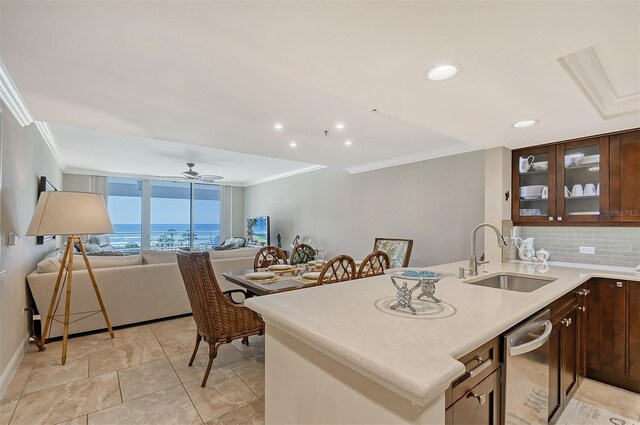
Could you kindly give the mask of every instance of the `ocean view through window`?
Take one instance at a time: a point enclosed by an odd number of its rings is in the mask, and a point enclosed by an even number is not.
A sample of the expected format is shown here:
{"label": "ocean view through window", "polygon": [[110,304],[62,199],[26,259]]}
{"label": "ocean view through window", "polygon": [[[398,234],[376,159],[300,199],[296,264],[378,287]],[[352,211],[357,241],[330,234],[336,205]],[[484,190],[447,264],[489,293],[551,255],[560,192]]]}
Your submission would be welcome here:
{"label": "ocean view through window", "polygon": [[109,182],[108,207],[115,231],[110,237],[114,249],[131,253],[135,253],[145,249],[160,250],[170,250],[182,247],[192,247],[202,249],[210,249],[220,243],[220,186],[185,182],[177,182],[154,180],[146,180],[110,177]]}
{"label": "ocean view through window", "polygon": [[142,180],[136,179],[110,177],[108,181],[108,209],[115,233],[111,235],[111,244],[114,249],[133,253],[140,252],[141,246],[142,214],[141,210],[142,206]]}

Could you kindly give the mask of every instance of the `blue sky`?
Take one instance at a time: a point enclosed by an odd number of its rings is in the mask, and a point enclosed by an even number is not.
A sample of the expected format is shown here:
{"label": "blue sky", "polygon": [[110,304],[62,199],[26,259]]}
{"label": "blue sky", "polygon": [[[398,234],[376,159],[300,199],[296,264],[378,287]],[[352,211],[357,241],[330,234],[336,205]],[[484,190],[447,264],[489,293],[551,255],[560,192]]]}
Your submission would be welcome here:
{"label": "blue sky", "polygon": [[[168,224],[188,224],[190,220],[189,200],[185,199],[153,198],[151,208],[151,223]],[[110,196],[108,206],[111,219],[114,224],[136,224],[141,222],[141,199],[136,197],[116,196]],[[196,223],[219,223],[219,201],[203,200],[195,200],[195,219]]]}

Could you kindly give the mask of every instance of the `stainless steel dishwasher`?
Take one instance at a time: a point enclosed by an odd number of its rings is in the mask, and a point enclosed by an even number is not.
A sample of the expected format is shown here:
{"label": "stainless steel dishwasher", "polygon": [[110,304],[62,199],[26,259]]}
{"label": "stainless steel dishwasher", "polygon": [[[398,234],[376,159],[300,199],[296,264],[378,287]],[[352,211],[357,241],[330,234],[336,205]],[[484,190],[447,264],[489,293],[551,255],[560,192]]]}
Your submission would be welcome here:
{"label": "stainless steel dishwasher", "polygon": [[549,340],[552,330],[552,324],[550,320],[550,309],[537,314],[504,336],[504,359],[505,365],[503,395],[503,420],[505,424],[519,425],[528,424],[548,424],[549,361],[550,357]]}

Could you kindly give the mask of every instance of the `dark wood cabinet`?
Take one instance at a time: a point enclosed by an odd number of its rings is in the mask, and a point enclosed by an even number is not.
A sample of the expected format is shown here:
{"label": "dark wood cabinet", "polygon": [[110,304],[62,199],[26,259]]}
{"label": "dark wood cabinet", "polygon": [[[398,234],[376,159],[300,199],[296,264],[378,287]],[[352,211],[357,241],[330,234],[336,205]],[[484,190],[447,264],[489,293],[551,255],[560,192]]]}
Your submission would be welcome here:
{"label": "dark wood cabinet", "polygon": [[[556,214],[556,146],[543,146],[515,151],[512,158],[512,186],[513,190],[512,205],[512,218],[513,222],[524,221],[532,223],[554,221]],[[539,188],[543,186],[547,188],[545,193],[540,192]]]}
{"label": "dark wood cabinet", "polygon": [[628,329],[628,376],[630,379],[640,381],[640,282],[628,282]]}
{"label": "dark wood cabinet", "polygon": [[549,388],[548,413],[549,423],[555,422],[559,417],[563,409],[562,405],[561,374],[561,353],[562,351],[560,327],[558,325],[558,320],[553,325],[553,329],[549,341],[550,356],[549,361]]}
{"label": "dark wood cabinet", "polygon": [[611,136],[611,178],[610,191],[611,202],[609,216],[610,220],[622,222],[640,222],[640,131],[635,131]]}
{"label": "dark wood cabinet", "polygon": [[563,402],[572,397],[577,388],[579,379],[578,338],[578,307],[577,305],[560,321],[561,345],[561,384]]}
{"label": "dark wood cabinet", "polygon": [[[556,166],[556,222],[576,222],[581,223],[598,222],[605,218],[609,207],[609,138],[605,136],[560,144],[556,148],[557,157]],[[579,196],[573,192],[577,192],[576,186],[580,187],[583,193]],[[590,193],[587,188],[594,189]],[[571,196],[566,196],[571,192]]]}
{"label": "dark wood cabinet", "polygon": [[[512,151],[512,220],[515,225],[627,225],[640,223],[640,146],[640,130],[635,130],[586,138]],[[546,186],[543,193],[539,190]]]}
{"label": "dark wood cabinet", "polygon": [[587,301],[586,358],[586,377],[594,379],[633,391],[640,392],[640,349],[639,345],[640,337],[640,327],[638,311],[640,304],[640,282],[636,282],[605,279],[593,279],[587,282],[587,287],[591,292]]}
{"label": "dark wood cabinet", "polygon": [[465,365],[466,372],[452,383],[450,387],[445,391],[445,403],[446,407],[445,418],[447,425],[478,424],[501,424],[501,396],[500,391],[501,387],[500,336],[480,346],[458,360]]}
{"label": "dark wood cabinet", "polygon": [[555,423],[576,391],[580,383],[581,345],[581,330],[583,326],[581,313],[584,302],[584,297],[588,294],[584,284],[582,286],[558,299],[549,306],[553,328],[549,342],[550,357],[549,362],[549,405],[548,411],[549,423]]}
{"label": "dark wood cabinet", "polygon": [[445,424],[449,425],[486,424],[496,425],[500,424],[500,404],[501,400],[500,391],[500,371],[496,370],[446,409],[445,414]]}

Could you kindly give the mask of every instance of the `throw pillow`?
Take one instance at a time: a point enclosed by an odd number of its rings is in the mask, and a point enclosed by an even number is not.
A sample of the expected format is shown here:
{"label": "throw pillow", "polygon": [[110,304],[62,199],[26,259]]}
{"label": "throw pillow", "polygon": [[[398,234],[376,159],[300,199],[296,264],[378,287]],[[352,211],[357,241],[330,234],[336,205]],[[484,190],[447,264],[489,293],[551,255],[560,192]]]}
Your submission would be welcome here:
{"label": "throw pillow", "polygon": [[103,252],[103,250],[99,245],[90,243],[85,245],[85,249],[88,254],[95,253]]}
{"label": "throw pillow", "polygon": [[111,237],[108,235],[94,235],[89,239],[89,243],[99,245],[97,246],[103,247],[107,246],[111,244]]}
{"label": "throw pillow", "polygon": [[57,258],[52,257],[46,258],[37,264],[37,271],[40,273],[49,273],[58,272],[60,267],[60,262]]}

